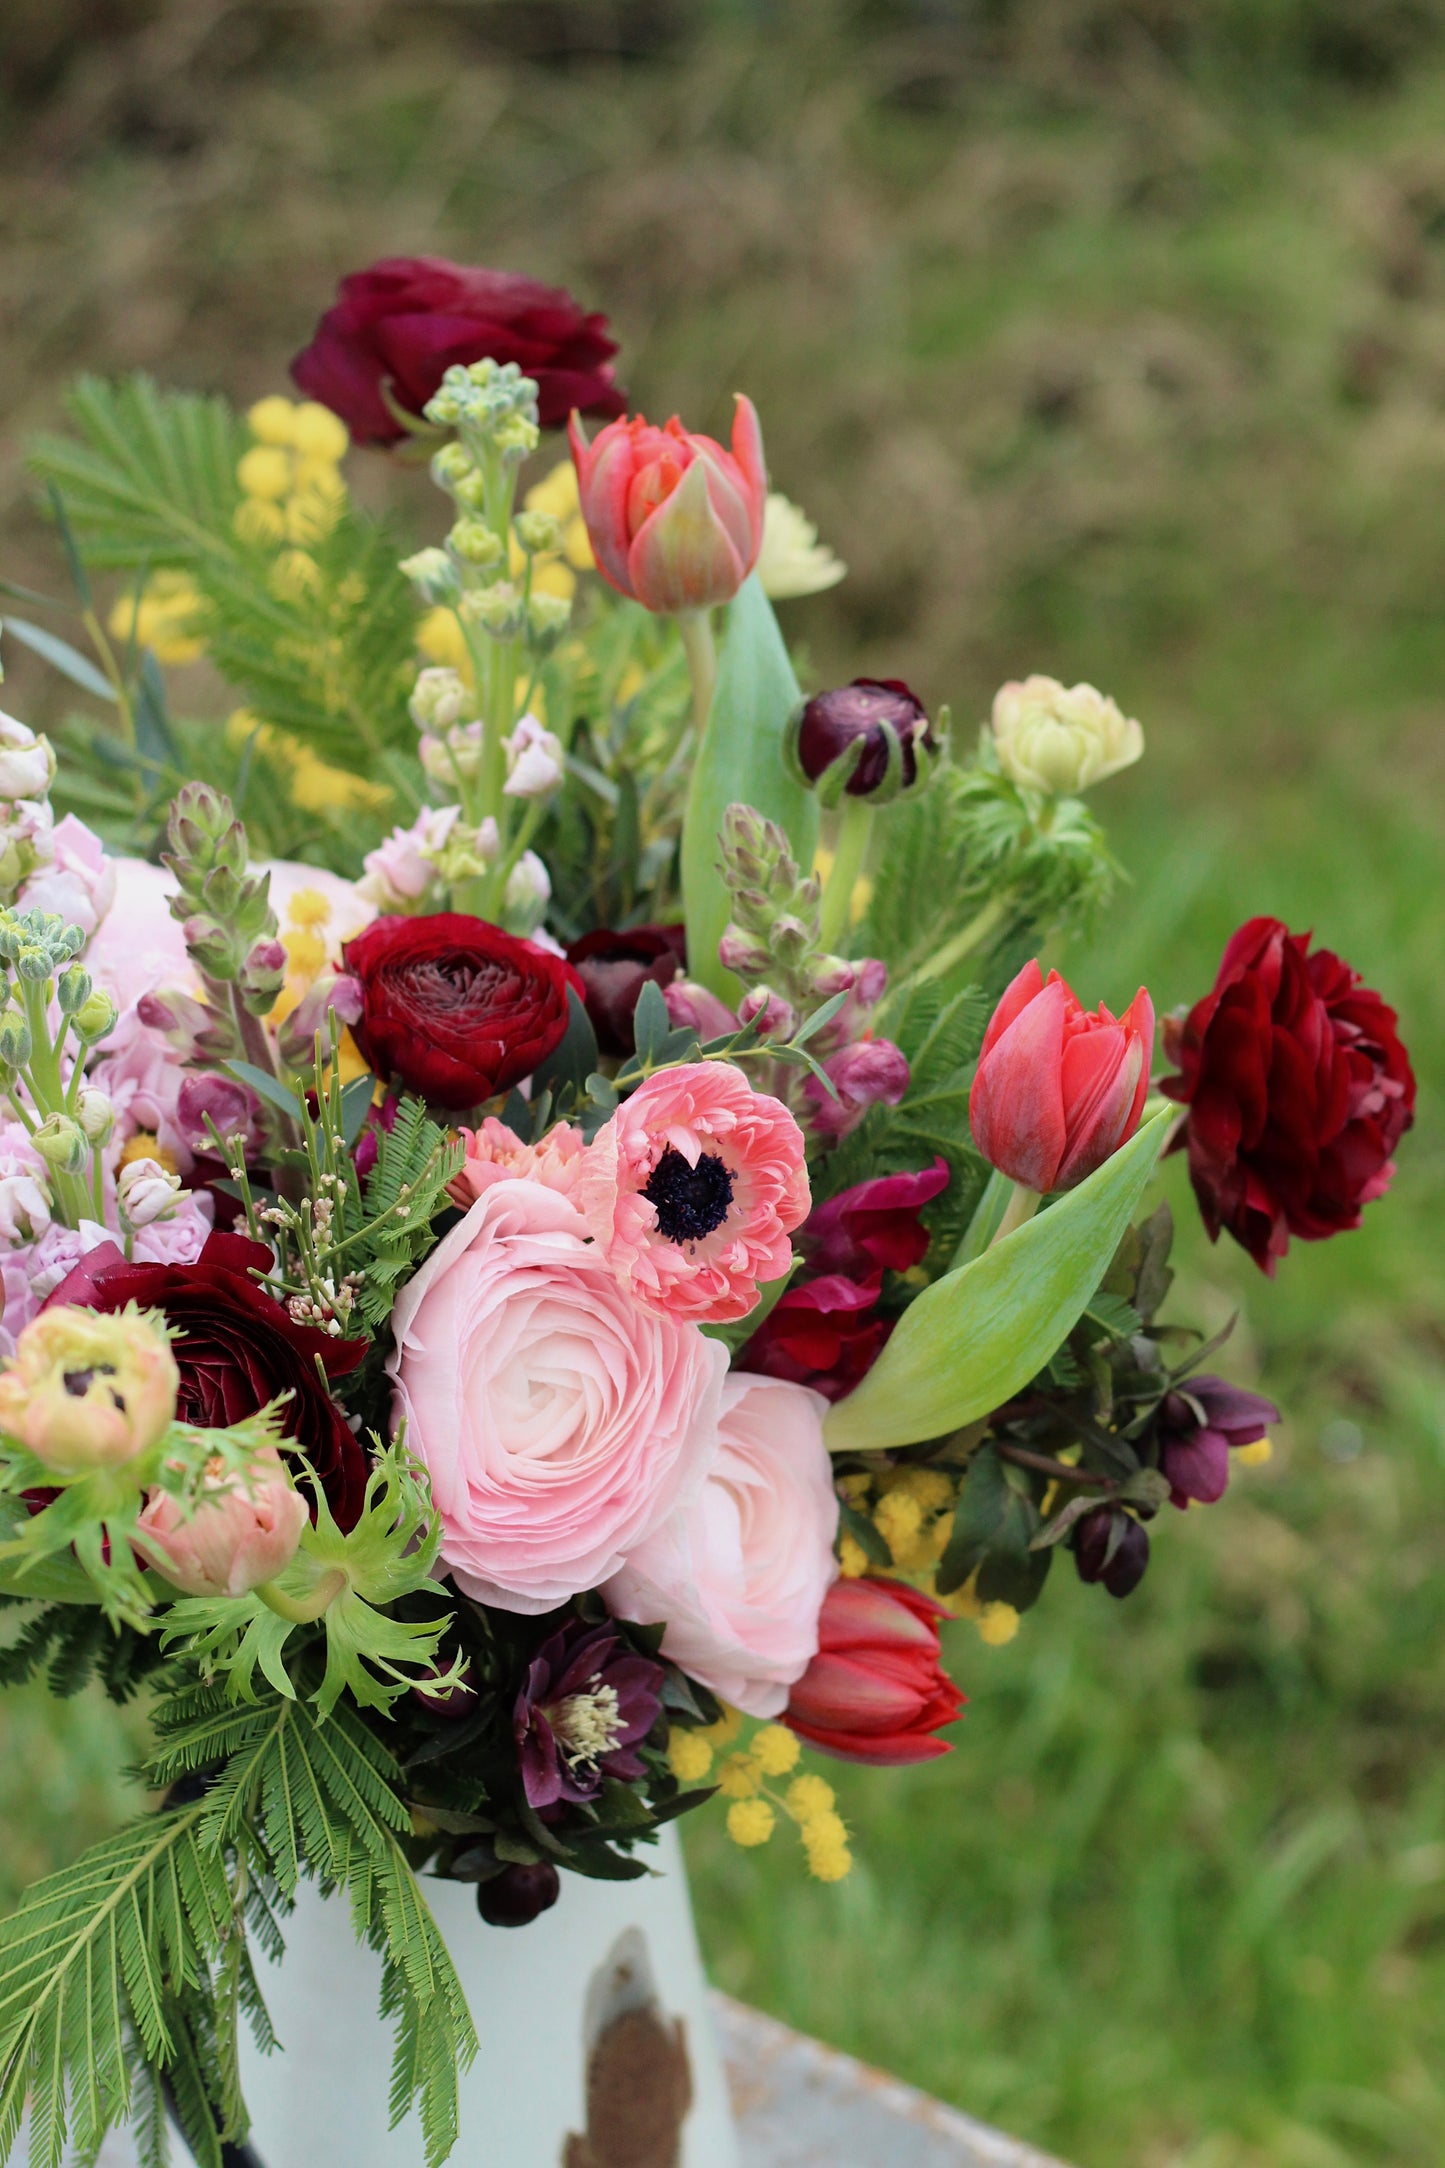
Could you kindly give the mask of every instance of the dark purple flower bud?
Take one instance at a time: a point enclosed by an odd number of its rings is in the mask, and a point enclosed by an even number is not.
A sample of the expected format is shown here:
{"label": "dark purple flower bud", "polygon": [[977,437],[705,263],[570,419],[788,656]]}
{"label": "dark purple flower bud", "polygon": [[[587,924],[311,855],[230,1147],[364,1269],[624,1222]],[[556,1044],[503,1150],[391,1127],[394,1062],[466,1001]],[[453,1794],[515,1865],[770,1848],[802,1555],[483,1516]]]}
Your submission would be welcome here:
{"label": "dark purple flower bud", "polygon": [[1086,1583],[1102,1583],[1109,1594],[1121,1599],[1132,1593],[1142,1579],[1149,1561],[1150,1541],[1147,1530],[1122,1508],[1110,1505],[1098,1507],[1080,1519],[1074,1530],[1074,1552],[1079,1579]]}
{"label": "dark purple flower bud", "polygon": [[890,792],[911,787],[918,778],[920,752],[931,755],[936,749],[926,709],[903,681],[859,678],[847,686],[815,695],[803,709],[797,731],[796,758],[806,778],[816,785],[835,761],[850,757],[855,763],[843,787],[852,796],[871,797],[890,781],[890,765],[895,768]]}
{"label": "dark purple flower bud", "polygon": [[633,1015],[644,984],[650,982],[665,990],[685,968],[685,929],[681,924],[661,925],[652,924],[619,931],[599,929],[568,945],[567,956],[582,980],[584,1004],[597,1036],[600,1053],[612,1056],[629,1056],[635,1049]]}
{"label": "dark purple flower bud", "polygon": [[472,1668],[468,1662],[460,1679],[442,1691],[420,1686],[411,1688],[412,1697],[432,1715],[448,1720],[464,1720],[472,1715],[476,1708],[476,1692],[472,1682]]}
{"label": "dark purple flower bud", "polygon": [[1171,1501],[1182,1510],[1192,1500],[1210,1504],[1223,1495],[1229,1480],[1229,1451],[1264,1440],[1268,1424],[1281,1421],[1280,1410],[1267,1399],[1211,1374],[1189,1377],[1163,1399],[1158,1416],[1159,1466],[1171,1487]]}
{"label": "dark purple flower bud", "polygon": [[480,1883],[477,1889],[477,1908],[483,1920],[496,1927],[516,1928],[526,1926],[556,1903],[560,1892],[560,1880],[556,1868],[546,1861],[534,1865],[508,1864],[500,1874]]}

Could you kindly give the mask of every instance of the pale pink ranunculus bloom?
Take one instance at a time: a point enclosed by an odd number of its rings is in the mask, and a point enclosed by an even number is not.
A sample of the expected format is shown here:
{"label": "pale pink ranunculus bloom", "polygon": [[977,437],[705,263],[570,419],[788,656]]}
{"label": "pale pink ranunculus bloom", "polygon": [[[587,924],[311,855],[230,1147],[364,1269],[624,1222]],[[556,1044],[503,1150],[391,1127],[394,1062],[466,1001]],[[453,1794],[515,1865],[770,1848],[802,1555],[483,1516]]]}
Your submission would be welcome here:
{"label": "pale pink ranunculus bloom", "polygon": [[574,1195],[609,1263],[639,1303],[661,1314],[711,1323],[742,1318],[755,1306],[759,1285],[785,1275],[791,1263],[790,1234],[808,1214],[810,1195],[802,1132],[781,1101],[753,1089],[739,1069],[722,1062],[699,1062],[657,1072],[623,1102],[589,1147]]}
{"label": "pale pink ranunculus bloom", "polygon": [[442,1564],[466,1595],[510,1611],[541,1614],[605,1580],[702,1483],[714,1454],[726,1351],[691,1325],[639,1309],[607,1265],[574,1204],[537,1180],[492,1183],[402,1290],[391,1320],[396,1345],[388,1363],[407,1444],[426,1467],[443,1529]]}
{"label": "pale pink ranunculus bloom", "polygon": [[566,1122],[557,1123],[535,1144],[524,1143],[507,1124],[494,1116],[486,1116],[476,1130],[461,1129],[460,1136],[466,1149],[462,1168],[447,1188],[452,1201],[465,1210],[496,1182],[508,1179],[531,1179],[567,1197],[572,1194],[586,1147],[581,1130]]}
{"label": "pale pink ranunculus bloom", "polygon": [[23,909],[37,908],[58,914],[69,923],[78,925],[87,936],[94,935],[112,908],[117,890],[117,862],[106,853],[100,838],[73,814],[67,814],[53,827],[49,860],[26,881],[20,902]]}
{"label": "pale pink ranunculus bloom", "polygon": [[663,1652],[691,1676],[751,1716],[768,1719],[781,1713],[794,1684],[818,1650],[818,1621],[826,1592],[838,1572],[833,1551],[839,1508],[821,1424],[828,1405],[818,1393],[783,1380],[734,1372],[724,1384],[717,1455],[702,1489],[638,1547],[601,1591],[613,1614],[636,1623],[665,1623]]}
{"label": "pale pink ranunculus bloom", "polygon": [[137,1520],[138,1540],[161,1574],[189,1595],[238,1597],[277,1576],[294,1558],[309,1514],[306,1503],[290,1482],[276,1448],[259,1452],[246,1472],[219,1481],[220,1461],[215,1462],[214,1495],[207,1496],[210,1479],[189,1519],[174,1496],[161,1489],[152,1490]]}

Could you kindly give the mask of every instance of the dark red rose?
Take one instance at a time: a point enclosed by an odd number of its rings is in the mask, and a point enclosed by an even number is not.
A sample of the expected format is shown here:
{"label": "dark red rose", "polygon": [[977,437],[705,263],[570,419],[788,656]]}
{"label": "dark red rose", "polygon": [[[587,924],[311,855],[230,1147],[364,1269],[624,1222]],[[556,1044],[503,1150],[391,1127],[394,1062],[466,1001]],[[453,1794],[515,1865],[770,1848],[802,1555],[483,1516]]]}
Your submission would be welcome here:
{"label": "dark red rose", "polygon": [[1226,1228],[1268,1274],[1287,1250],[1290,1235],[1314,1241],[1359,1226],[1362,1206],[1385,1192],[1393,1173],[1392,1153],[1413,1119],[1415,1081],[1392,1009],[1339,957],[1324,949],[1308,954],[1309,935],[1292,935],[1278,919],[1259,917],[1241,927],[1226,947],[1214,988],[1181,1022],[1166,1021],[1165,1049],[1182,1073],[1165,1081],[1161,1089],[1190,1110],[1184,1133],[1193,1185],[1211,1239]]}
{"label": "dark red rose", "polygon": [[340,280],[337,303],[322,316],[312,342],[291,364],[292,378],[304,393],[337,413],[358,443],[390,444],[407,434],[382,397],[383,384],[398,407],[418,418],[449,366],[483,359],[515,363],[537,383],[541,426],[561,426],[572,410],[610,418],[625,412],[626,396],[614,383],[611,359],[617,349],[604,314],[585,313],[565,290],[545,286],[516,273],[458,265],[437,257],[387,258]]}
{"label": "dark red rose", "polygon": [[599,929],[570,944],[566,954],[582,980],[587,1011],[596,1032],[600,1053],[624,1058],[635,1050],[633,1016],[644,983],[666,987],[686,968],[685,927],[650,924],[621,931]]}
{"label": "dark red rose", "polygon": [[362,1016],[352,1031],[364,1059],[380,1077],[395,1080],[451,1112],[468,1110],[522,1080],[557,1047],[567,1030],[569,988],[582,993],[581,977],[563,958],[483,920],[453,912],[421,917],[381,917],[369,924],[345,949],[346,968],[362,983]]}
{"label": "dark red rose", "polygon": [[923,1261],[930,1239],[918,1216],[921,1208],[946,1189],[950,1177],[947,1160],[938,1155],[929,1169],[872,1178],[842,1192],[813,1209],[798,1239],[813,1269],[825,1274],[842,1273],[862,1278],[881,1269],[903,1272]]}
{"label": "dark red rose", "polygon": [[809,781],[818,782],[830,766],[861,739],[862,749],[844,788],[849,795],[868,796],[877,791],[887,776],[890,757],[890,733],[897,740],[901,757],[901,785],[906,789],[917,780],[919,748],[931,753],[935,748],[929,717],[923,705],[904,681],[860,678],[841,688],[818,693],[805,704],[798,727],[797,759]]}
{"label": "dark red rose", "polygon": [[814,1746],[843,1759],[893,1767],[941,1756],[952,1749],[934,1734],[957,1718],[965,1699],[941,1667],[939,1626],[949,1615],[940,1603],[898,1580],[865,1577],[835,1582],[826,1595],[819,1622],[819,1651],[791,1692],[784,1720]]}
{"label": "dark red rose", "polygon": [[875,1315],[881,1287],[881,1272],[860,1283],[840,1274],[823,1275],[786,1291],[737,1357],[739,1368],[810,1386],[832,1402],[853,1391],[872,1366],[892,1330],[890,1322]]}
{"label": "dark red rose", "polygon": [[1149,1561],[1150,1541],[1148,1533],[1138,1520],[1118,1506],[1104,1504],[1083,1515],[1072,1533],[1075,1561],[1079,1579],[1087,1584],[1101,1583],[1112,1596],[1121,1599],[1133,1592],[1142,1579]]}
{"label": "dark red rose", "polygon": [[360,1516],[369,1469],[365,1451],[317,1375],[317,1356],[331,1379],[348,1375],[364,1359],[367,1341],[337,1339],[293,1321],[284,1306],[250,1277],[252,1270],[271,1271],[275,1262],[268,1247],[236,1233],[212,1233],[194,1264],[129,1263],[115,1243],[103,1243],[86,1254],[53,1291],[46,1305],[71,1304],[113,1314],[130,1302],[162,1311],[180,1335],[172,1345],[180,1376],[177,1411],[182,1421],[219,1429],[253,1414],[282,1394],[291,1394],[280,1414],[284,1429],[304,1452],[341,1530],[350,1529]]}

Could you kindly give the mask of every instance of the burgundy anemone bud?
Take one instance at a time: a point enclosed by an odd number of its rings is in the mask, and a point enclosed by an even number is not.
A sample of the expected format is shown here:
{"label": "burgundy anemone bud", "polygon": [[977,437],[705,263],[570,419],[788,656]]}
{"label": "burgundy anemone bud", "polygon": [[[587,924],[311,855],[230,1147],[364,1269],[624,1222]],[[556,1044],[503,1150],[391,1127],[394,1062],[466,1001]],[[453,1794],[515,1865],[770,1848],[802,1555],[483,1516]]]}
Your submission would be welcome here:
{"label": "burgundy anemone bud", "polygon": [[494,1927],[517,1928],[528,1925],[557,1902],[560,1892],[560,1880],[557,1869],[548,1861],[533,1864],[509,1863],[499,1874],[480,1883],[477,1889],[477,1908],[483,1920]]}
{"label": "burgundy anemone bud", "polygon": [[649,924],[619,931],[598,929],[569,944],[566,955],[581,979],[585,1005],[602,1054],[622,1058],[635,1051],[634,1013],[644,985],[650,982],[665,990],[686,968],[685,926]]}
{"label": "burgundy anemone bud", "polygon": [[937,746],[925,706],[903,681],[858,678],[846,686],[814,695],[802,708],[788,734],[792,760],[808,783],[819,786],[826,802],[834,802],[841,792],[882,802],[915,785],[921,772],[926,781]]}
{"label": "burgundy anemone bud", "polygon": [[1083,1516],[1075,1526],[1073,1544],[1076,1567],[1080,1580],[1088,1584],[1101,1583],[1112,1596],[1121,1599],[1132,1593],[1141,1581],[1149,1561],[1150,1541],[1147,1530],[1131,1515],[1118,1506],[1101,1506]]}
{"label": "burgundy anemone bud", "polygon": [[1183,1509],[1192,1500],[1210,1504],[1223,1495],[1229,1480],[1229,1451],[1262,1442],[1268,1425],[1282,1420],[1278,1408],[1264,1397],[1212,1375],[1194,1375],[1166,1395],[1159,1409],[1157,1433],[1161,1471],[1170,1483],[1172,1503]]}
{"label": "burgundy anemone bud", "polygon": [[645,1773],[638,1749],[658,1717],[664,1676],[663,1666],[632,1651],[611,1624],[589,1628],[574,1620],[557,1631],[538,1649],[514,1706],[513,1727],[525,1795],[534,1810],[594,1798],[605,1775],[628,1782]]}
{"label": "burgundy anemone bud", "polygon": [[880,1269],[904,1272],[921,1262],[928,1251],[929,1235],[919,1219],[921,1208],[942,1193],[950,1179],[948,1162],[938,1155],[928,1169],[872,1178],[841,1192],[812,1211],[798,1238],[811,1267],[823,1274],[849,1274],[858,1279]]}
{"label": "burgundy anemone bud", "polygon": [[871,1368],[891,1332],[891,1322],[875,1314],[881,1286],[881,1272],[859,1282],[840,1274],[826,1274],[785,1291],[738,1356],[738,1367],[810,1387],[831,1401],[838,1401],[855,1388]]}

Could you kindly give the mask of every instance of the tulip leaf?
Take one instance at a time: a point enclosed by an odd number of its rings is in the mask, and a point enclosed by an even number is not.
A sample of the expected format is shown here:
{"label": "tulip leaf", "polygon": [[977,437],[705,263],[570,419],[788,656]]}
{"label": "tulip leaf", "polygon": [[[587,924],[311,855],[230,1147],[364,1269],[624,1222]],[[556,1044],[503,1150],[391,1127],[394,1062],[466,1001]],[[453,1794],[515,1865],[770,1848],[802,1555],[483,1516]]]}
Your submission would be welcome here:
{"label": "tulip leaf", "polygon": [[734,802],[746,803],[785,828],[802,874],[811,871],[818,835],[818,810],[815,796],[787,772],[782,755],[783,729],[802,695],[771,606],[754,574],[729,605],[710,717],[694,764],[684,825],[681,862],[689,974],[734,1006],[740,997],[740,982],[718,962],[718,943],[731,915],[729,894],[718,871],[718,837],[725,809]]}
{"label": "tulip leaf", "polygon": [[833,1451],[880,1451],[938,1437],[989,1414],[1021,1390],[1057,1349],[1092,1300],[1155,1166],[1172,1114],[1157,1116],[1087,1180],[973,1260],[933,1283],[910,1304],[871,1371],[854,1393],[834,1406],[825,1423],[826,1440]]}

